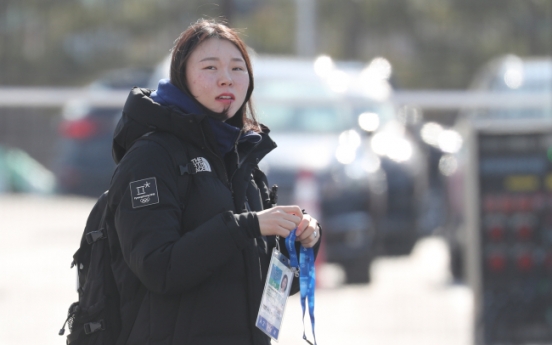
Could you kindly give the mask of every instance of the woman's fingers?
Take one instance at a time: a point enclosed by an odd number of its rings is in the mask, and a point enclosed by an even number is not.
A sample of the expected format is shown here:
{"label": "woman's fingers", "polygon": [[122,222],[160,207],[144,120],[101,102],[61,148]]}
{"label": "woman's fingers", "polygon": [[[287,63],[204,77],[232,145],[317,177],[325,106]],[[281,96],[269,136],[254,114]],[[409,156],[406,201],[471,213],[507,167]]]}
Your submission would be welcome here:
{"label": "woman's fingers", "polygon": [[295,215],[300,217],[301,219],[302,217],[302,211],[300,207],[295,205],[279,205],[281,206],[276,206],[272,209],[277,209],[289,214]]}
{"label": "woman's fingers", "polygon": [[292,224],[292,228],[289,230],[295,229],[300,223],[302,218],[292,215],[287,214],[282,217],[282,220]]}
{"label": "woman's fingers", "polygon": [[311,219],[310,215],[304,215],[303,219],[299,222],[296,232],[297,238],[299,241],[309,235],[304,232],[309,232],[308,228],[310,224],[310,219]]}
{"label": "woman's fingers", "polygon": [[305,214],[299,224],[298,224],[296,233],[299,241],[304,240],[311,236],[317,228],[317,221],[309,215]]}
{"label": "woman's fingers", "polygon": [[257,212],[261,234],[266,236],[269,235],[278,235],[283,237],[287,237],[291,230],[295,229],[300,223],[303,216],[299,207],[297,206],[277,206],[269,209]]}
{"label": "woman's fingers", "polygon": [[314,231],[312,235],[300,241],[301,245],[306,248],[310,248],[314,246],[319,240],[320,238],[320,234],[319,236],[318,231]]}
{"label": "woman's fingers", "polygon": [[278,221],[278,225],[283,229],[289,233],[290,232],[296,228],[298,226],[293,222],[288,220],[282,219]]}
{"label": "woman's fingers", "polygon": [[308,242],[301,242],[301,245],[306,248],[311,248],[315,246],[318,241],[318,239],[313,239],[315,240],[312,240]]}
{"label": "woman's fingers", "polygon": [[296,241],[300,241],[304,248],[309,248],[314,246],[318,242],[320,235],[317,221],[309,215],[304,215],[303,219],[299,224],[296,231],[297,237]]}
{"label": "woman's fingers", "polygon": [[266,236],[273,235],[277,235],[284,238],[288,237],[290,233],[293,229],[297,228],[296,233],[297,237],[295,241],[299,241],[306,248],[313,247],[318,241],[320,237],[317,220],[307,214],[303,215],[301,210],[298,206],[290,205],[292,206],[285,205],[283,206],[276,206],[270,209],[257,212],[261,234]]}

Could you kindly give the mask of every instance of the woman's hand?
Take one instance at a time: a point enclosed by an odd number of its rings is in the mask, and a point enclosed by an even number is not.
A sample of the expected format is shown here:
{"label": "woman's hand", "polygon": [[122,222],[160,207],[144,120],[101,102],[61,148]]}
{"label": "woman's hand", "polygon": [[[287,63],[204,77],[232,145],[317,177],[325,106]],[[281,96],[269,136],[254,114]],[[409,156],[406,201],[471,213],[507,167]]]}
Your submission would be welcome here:
{"label": "woman's hand", "polygon": [[296,234],[296,241],[301,242],[302,246],[306,248],[311,248],[319,241],[320,237],[319,229],[317,220],[308,214],[304,214],[302,219],[297,227]]}
{"label": "woman's hand", "polygon": [[258,212],[257,215],[261,234],[265,236],[276,235],[280,236],[284,238],[288,237],[291,231],[300,225],[304,216],[298,206],[275,206],[275,207]]}

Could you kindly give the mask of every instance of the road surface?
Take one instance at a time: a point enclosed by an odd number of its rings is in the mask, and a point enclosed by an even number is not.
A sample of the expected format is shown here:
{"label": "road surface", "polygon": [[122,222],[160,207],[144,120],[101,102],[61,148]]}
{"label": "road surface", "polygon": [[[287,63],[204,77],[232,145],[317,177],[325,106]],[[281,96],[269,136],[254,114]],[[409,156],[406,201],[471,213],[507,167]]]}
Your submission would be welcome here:
{"label": "road surface", "polygon": [[[321,265],[317,272],[320,281],[316,293],[316,334],[319,345],[348,344],[403,345],[471,345],[471,331],[472,295],[467,287],[449,284],[446,252],[443,242],[436,238],[428,238],[419,242],[410,256],[378,259],[371,265],[373,282],[369,285],[343,286],[343,272],[335,265]],[[44,197],[17,195],[0,195],[0,345],[65,345],[65,338],[57,335],[65,319],[68,306],[77,299],[75,270],[69,269],[73,253],[77,249],[85,222],[94,200],[86,198]],[[290,345],[303,345],[300,301],[296,295],[288,299],[279,344]],[[310,321],[305,317],[305,325],[310,331]]]}

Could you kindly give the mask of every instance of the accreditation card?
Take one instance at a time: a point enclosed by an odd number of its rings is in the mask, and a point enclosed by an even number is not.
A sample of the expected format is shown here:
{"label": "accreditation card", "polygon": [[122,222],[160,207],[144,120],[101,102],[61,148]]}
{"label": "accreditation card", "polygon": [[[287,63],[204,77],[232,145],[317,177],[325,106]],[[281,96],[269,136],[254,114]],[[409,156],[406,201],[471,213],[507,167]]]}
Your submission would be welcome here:
{"label": "accreditation card", "polygon": [[257,327],[274,340],[278,341],[285,307],[289,294],[294,273],[290,267],[289,259],[275,248],[272,253],[266,281],[256,322]]}

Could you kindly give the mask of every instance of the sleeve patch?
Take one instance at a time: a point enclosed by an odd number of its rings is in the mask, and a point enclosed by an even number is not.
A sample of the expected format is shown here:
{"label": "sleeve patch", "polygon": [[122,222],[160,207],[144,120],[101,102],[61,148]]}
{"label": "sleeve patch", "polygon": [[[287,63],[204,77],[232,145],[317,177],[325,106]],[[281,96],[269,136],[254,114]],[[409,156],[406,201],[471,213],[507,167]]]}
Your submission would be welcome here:
{"label": "sleeve patch", "polygon": [[142,180],[134,181],[130,183],[131,198],[133,208],[137,208],[151,205],[159,203],[159,198],[157,186],[155,177],[150,177]]}

